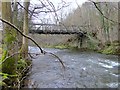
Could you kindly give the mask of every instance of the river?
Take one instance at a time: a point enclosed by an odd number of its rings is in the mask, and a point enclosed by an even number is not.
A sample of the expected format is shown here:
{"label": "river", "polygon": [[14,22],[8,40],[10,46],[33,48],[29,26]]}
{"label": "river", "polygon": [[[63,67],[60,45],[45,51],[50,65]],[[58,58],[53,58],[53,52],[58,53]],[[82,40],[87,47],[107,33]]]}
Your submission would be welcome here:
{"label": "river", "polygon": [[[58,60],[50,55],[36,55],[38,56],[32,55],[36,58],[32,59],[32,68],[30,72],[31,72],[29,76],[26,80],[28,85],[27,87],[30,88],[109,88],[117,88],[119,85],[118,79],[120,76],[119,71],[118,73],[118,68],[120,65],[120,63],[118,63],[118,56],[114,55],[106,55],[98,53],[92,52],[87,52],[73,51],[65,49],[64,50],[49,48],[44,48],[45,51],[50,52],[51,52],[57,55],[61,58],[65,65],[65,71],[62,67],[62,66]],[[39,49],[36,47],[29,47],[29,52],[34,53],[39,53]]]}

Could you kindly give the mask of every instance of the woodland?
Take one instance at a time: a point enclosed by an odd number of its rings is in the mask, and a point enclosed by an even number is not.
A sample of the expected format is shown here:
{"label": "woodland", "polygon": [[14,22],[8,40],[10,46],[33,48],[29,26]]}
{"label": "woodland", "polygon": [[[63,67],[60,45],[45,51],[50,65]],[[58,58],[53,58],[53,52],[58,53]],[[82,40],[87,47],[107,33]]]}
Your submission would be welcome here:
{"label": "woodland", "polygon": [[120,26],[119,22],[120,14],[119,16],[120,10],[120,3],[116,2],[95,2],[91,0],[87,2],[86,2],[81,6],[77,4],[78,7],[76,9],[72,10],[67,14],[62,12],[58,15],[57,11],[58,11],[69,6],[69,4],[62,0],[62,6],[60,6],[56,10],[52,2],[48,0],[45,2],[41,0],[39,0],[40,5],[38,6],[32,6],[32,4],[29,0],[21,2],[18,0],[12,0],[9,2],[0,1],[0,18],[1,26],[3,30],[0,31],[2,33],[0,37],[2,37],[0,48],[0,86],[5,89],[6,88],[11,88],[20,89],[28,71],[29,71],[32,65],[31,58],[35,58],[30,55],[32,54],[28,52],[28,40],[32,41],[40,50],[39,54],[44,54],[48,53],[50,54],[59,60],[63,67],[64,69],[64,65],[61,59],[56,55],[55,54],[44,51],[41,47],[34,39],[29,36],[29,30],[34,22],[33,23],[32,18],[36,18],[39,14],[44,13],[53,13],[55,18],[54,17],[55,24],[61,24],[65,26],[78,26],[82,28],[86,33],[87,31],[87,36],[86,34],[88,44],[87,49],[94,50],[94,51],[106,54],[111,54],[118,55],[120,54],[120,50],[119,46],[120,44],[119,37],[120,33],[119,32]]}

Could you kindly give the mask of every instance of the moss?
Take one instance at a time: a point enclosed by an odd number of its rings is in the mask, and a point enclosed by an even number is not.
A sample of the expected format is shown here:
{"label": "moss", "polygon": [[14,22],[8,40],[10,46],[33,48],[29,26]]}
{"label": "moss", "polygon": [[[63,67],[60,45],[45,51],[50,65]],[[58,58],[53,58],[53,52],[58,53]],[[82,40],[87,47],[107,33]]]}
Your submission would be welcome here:
{"label": "moss", "polygon": [[10,66],[14,64],[15,64],[15,61],[14,59],[16,58],[12,57],[7,59],[6,58],[6,62],[5,60],[3,64],[2,62],[2,70],[4,73],[13,74],[15,73],[16,67],[15,65],[14,66]]}
{"label": "moss", "polygon": [[5,43],[10,44],[16,40],[16,32],[13,30],[9,30],[12,32],[7,32],[5,35],[4,42],[7,42]]}
{"label": "moss", "polygon": [[66,49],[71,47],[67,45],[56,45],[58,46],[54,46],[54,48],[61,49]]}
{"label": "moss", "polygon": [[0,48],[0,54],[2,54],[2,48]]}
{"label": "moss", "polygon": [[73,47],[65,44],[60,44],[58,45],[47,45],[43,47],[47,48],[51,48],[62,49],[66,49],[71,48]]}
{"label": "moss", "polygon": [[113,44],[107,47],[105,47],[105,49],[101,51],[102,53],[107,54],[120,54],[120,50],[119,45]]}
{"label": "moss", "polygon": [[4,50],[2,54],[2,56],[0,60],[0,62],[4,60],[6,57],[8,51],[6,50]]}

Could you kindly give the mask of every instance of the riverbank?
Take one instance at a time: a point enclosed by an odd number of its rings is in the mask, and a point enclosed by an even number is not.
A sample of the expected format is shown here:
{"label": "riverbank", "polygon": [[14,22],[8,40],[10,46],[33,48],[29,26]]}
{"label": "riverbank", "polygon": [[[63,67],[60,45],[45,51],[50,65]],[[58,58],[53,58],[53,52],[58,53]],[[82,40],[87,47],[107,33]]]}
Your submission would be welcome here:
{"label": "riverbank", "polygon": [[104,54],[111,54],[120,55],[120,43],[114,43],[109,46],[107,46],[102,50],[100,51]]}
{"label": "riverbank", "polygon": [[55,45],[52,46],[52,45],[42,47],[45,48],[49,48],[62,49],[76,50],[83,51],[92,51],[104,54],[118,55],[120,55],[120,44],[118,43],[113,43],[115,44],[111,44],[110,46],[107,46],[99,50],[95,49],[85,48],[80,48],[76,46],[71,46],[67,44],[63,44]]}
{"label": "riverbank", "polygon": [[[65,49],[72,49],[72,50],[76,49],[81,51],[85,50],[83,51],[87,51],[89,50],[94,51],[105,54],[111,54],[120,55],[120,50],[119,45],[120,47],[120,42],[117,40],[111,42],[110,44],[108,43],[105,44],[105,42],[103,43],[99,42],[99,40],[95,39],[95,41],[92,37],[92,40],[87,39],[89,38],[84,38],[82,42],[82,48],[80,47],[80,43],[77,38],[77,35],[48,35],[34,34],[30,34],[30,36],[36,40],[41,47],[46,48],[50,48]],[[34,46],[34,44],[30,41],[29,40],[29,45],[32,46]]]}

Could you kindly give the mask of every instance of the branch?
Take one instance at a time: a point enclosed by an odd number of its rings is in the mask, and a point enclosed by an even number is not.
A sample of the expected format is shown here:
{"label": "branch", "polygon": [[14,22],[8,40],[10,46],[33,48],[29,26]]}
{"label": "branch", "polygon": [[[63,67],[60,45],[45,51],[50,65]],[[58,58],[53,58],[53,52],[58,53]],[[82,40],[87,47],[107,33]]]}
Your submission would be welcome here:
{"label": "branch", "polygon": [[34,12],[29,10],[26,10],[27,9],[23,6],[18,2],[17,2],[19,6],[20,6],[25,10],[30,14],[31,17],[31,15],[35,17],[37,16],[33,15]]}
{"label": "branch", "polygon": [[[65,67],[62,60],[56,55],[55,54],[44,51],[42,49],[36,41],[29,36],[26,35],[22,33],[20,29],[19,29],[13,24],[1,18],[0,19],[1,21],[9,25],[16,30],[18,31],[16,32],[18,32],[23,36],[26,38],[27,38],[33,42],[34,42],[35,45],[40,49],[41,53],[46,54],[47,53],[52,55],[57,58],[60,62],[62,65],[64,69]],[[6,58],[9,58],[15,55],[15,54],[19,54],[17,53],[19,52],[15,53],[8,57]],[[4,59],[3,61],[7,60],[8,59]],[[3,62],[2,61],[2,63],[3,63]],[[0,62],[0,64],[1,64],[1,63]]]}
{"label": "branch", "polygon": [[58,56],[54,54],[49,52],[44,52],[47,53],[53,56],[59,60],[59,61],[62,65],[65,71],[65,67],[63,62]]}
{"label": "branch", "polygon": [[100,13],[103,17],[110,21],[116,23],[120,23],[113,20],[110,19],[104,15],[102,11],[101,11],[97,5],[97,3],[91,0],[88,0],[93,3],[96,8]]}
{"label": "branch", "polygon": [[44,52],[37,42],[29,36],[26,35],[21,32],[21,30],[16,27],[16,26],[9,22],[1,18],[0,19],[1,21],[9,25],[15,29],[16,31],[17,29],[17,33],[18,32],[23,36],[26,38],[27,38],[33,42],[34,42],[34,44],[38,46],[41,52],[41,53],[45,53]]}

